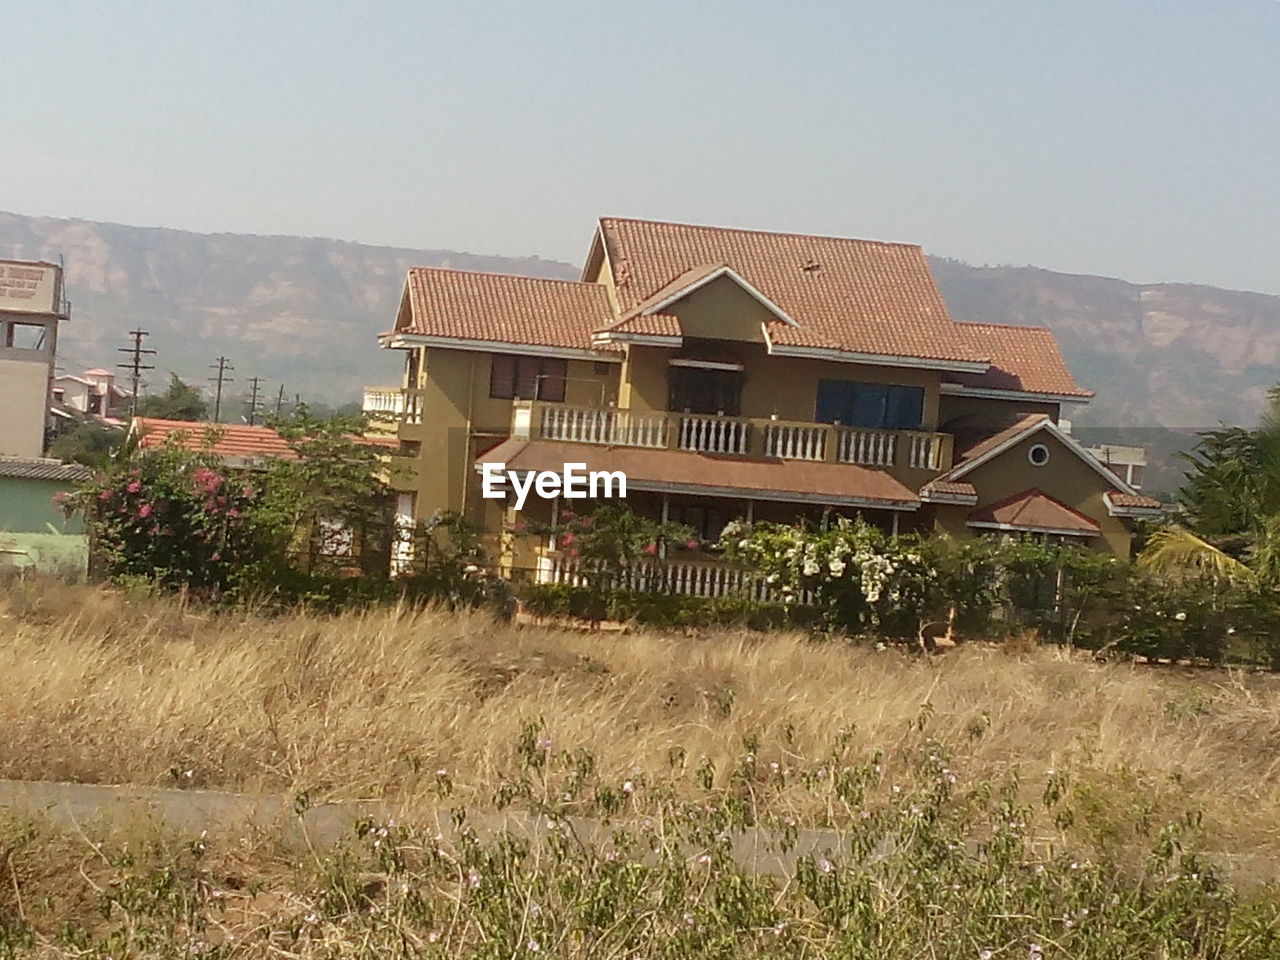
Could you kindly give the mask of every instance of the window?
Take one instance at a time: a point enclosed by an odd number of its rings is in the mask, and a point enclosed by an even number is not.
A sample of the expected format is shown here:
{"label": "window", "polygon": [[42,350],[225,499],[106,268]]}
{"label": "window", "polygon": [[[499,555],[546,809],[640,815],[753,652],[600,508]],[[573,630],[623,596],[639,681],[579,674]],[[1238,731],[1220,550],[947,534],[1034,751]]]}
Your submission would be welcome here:
{"label": "window", "polygon": [[740,416],[741,395],[743,378],[741,371],[715,370],[687,367],[669,367],[669,392],[668,409],[672,411],[733,416]]}
{"label": "window", "polygon": [[820,380],[817,391],[815,421],[827,423],[838,423],[849,426],[892,429],[919,429],[923,419],[924,387],[918,387],[836,380]]}
{"label": "window", "polygon": [[506,399],[534,399],[557,402],[564,402],[567,361],[562,359],[522,356],[507,354],[492,354],[491,365],[490,397]]}
{"label": "window", "polygon": [[718,540],[727,524],[735,517],[729,510],[711,506],[671,504],[669,518],[672,522],[686,525],[693,529],[695,537],[705,542]]}
{"label": "window", "polygon": [[596,376],[605,376],[609,375],[614,364],[608,361],[594,361],[593,366],[593,371]]}
{"label": "window", "polygon": [[1047,465],[1050,459],[1050,453],[1049,448],[1044,444],[1038,443],[1031,446],[1028,450],[1028,460],[1033,466],[1040,467]]}

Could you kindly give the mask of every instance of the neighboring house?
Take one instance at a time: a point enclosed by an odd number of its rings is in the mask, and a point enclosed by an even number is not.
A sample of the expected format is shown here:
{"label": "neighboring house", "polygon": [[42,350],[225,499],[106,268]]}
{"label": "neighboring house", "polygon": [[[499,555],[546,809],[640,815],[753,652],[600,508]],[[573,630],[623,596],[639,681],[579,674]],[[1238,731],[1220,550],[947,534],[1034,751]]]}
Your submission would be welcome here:
{"label": "neighboring house", "polygon": [[[220,458],[232,470],[262,471],[272,459],[293,459],[297,456],[284,437],[270,427],[161,419],[148,417],[134,417],[129,428],[129,435],[141,452],[154,451],[172,443],[192,452],[208,451]],[[308,542],[311,562],[321,559],[355,558],[361,556],[363,538],[342,522],[320,516],[311,527]],[[374,436],[358,440],[391,451],[399,445],[393,438]]]}
{"label": "neighboring house", "polygon": [[56,264],[37,261],[0,260],[0,412],[0,457],[40,458],[44,452],[49,424],[51,391],[59,321],[68,318],[69,306],[63,298],[62,268]]}
{"label": "neighboring house", "polygon": [[118,386],[113,372],[96,367],[79,376],[71,375],[56,376],[52,383],[52,395],[51,412],[55,418],[70,423],[85,419],[93,419],[110,426],[123,427],[128,416],[132,395],[130,391]]}
{"label": "neighboring house", "polygon": [[93,475],[91,469],[77,464],[65,464],[56,460],[0,457],[0,565],[36,568],[83,575],[87,570],[88,546],[84,525],[78,517],[68,517],[54,500],[61,494],[69,494]]}
{"label": "neighboring house", "polygon": [[[366,410],[400,438],[404,454],[392,476],[405,514],[421,519],[440,509],[460,510],[492,535],[508,569],[555,570],[553,544],[495,536],[517,519],[509,502],[482,500],[477,469],[485,462],[505,463],[511,471],[561,470],[565,461],[627,473],[630,505],[648,515],[686,523],[710,540],[733,518],[785,521],[854,513],[889,530],[967,535],[996,532],[1059,538],[1127,557],[1133,522],[1160,510],[1058,427],[1062,405],[1087,403],[1093,394],[1075,382],[1050,332],[1044,328],[956,322],[951,317],[917,245],[606,218],[600,221],[579,283],[421,267],[410,269],[394,327],[380,342],[407,355],[401,388],[366,390]],[[525,513],[546,521],[557,507],[532,497]]]}

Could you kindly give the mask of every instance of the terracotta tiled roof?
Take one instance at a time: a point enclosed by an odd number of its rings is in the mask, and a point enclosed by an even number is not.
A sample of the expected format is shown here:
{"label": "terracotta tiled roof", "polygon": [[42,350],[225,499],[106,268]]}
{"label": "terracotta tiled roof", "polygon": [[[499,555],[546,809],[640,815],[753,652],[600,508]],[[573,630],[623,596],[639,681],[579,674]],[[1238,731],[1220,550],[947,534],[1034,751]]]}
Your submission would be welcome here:
{"label": "terracotta tiled roof", "polygon": [[407,324],[395,332],[471,340],[588,350],[592,349],[591,331],[614,316],[605,286],[597,284],[435,268],[416,267],[409,270],[407,280],[410,310]]}
{"label": "terracotta tiled roof", "polygon": [[512,438],[503,442],[477,459],[477,463],[503,463],[513,470],[549,470],[561,473],[568,462],[587,463],[586,470],[622,471],[635,489],[657,486],[686,489],[690,493],[712,495],[719,491],[750,498],[800,500],[833,505],[864,503],[915,510],[920,498],[886,472],[851,465],[819,463],[795,460],[749,460],[711,456],[694,452],[620,447],[605,448],[573,443]]}
{"label": "terracotta tiled roof", "polygon": [[1161,509],[1163,505],[1159,500],[1137,494],[1129,494],[1116,491],[1109,491],[1107,497],[1113,506],[1144,509]]}
{"label": "terracotta tiled roof", "polygon": [[677,316],[666,314],[657,314],[645,315],[632,311],[625,317],[603,328],[597,333],[620,333],[674,337],[680,337],[682,332]]}
{"label": "terracotta tiled roof", "polygon": [[976,488],[970,483],[963,481],[947,481],[939,480],[926,484],[922,491],[931,494],[958,497],[971,497],[976,496]]}
{"label": "terracotta tiled roof", "polygon": [[64,463],[55,459],[36,459],[1,457],[0,462],[0,477],[20,479],[58,481],[76,483],[85,481],[93,477],[93,471],[89,467],[74,463]]}
{"label": "terracotta tiled roof", "polygon": [[991,358],[991,367],[984,373],[946,373],[943,378],[950,382],[971,387],[1088,398],[1093,396],[1093,391],[1082,388],[1076,383],[1061,354],[1053,334],[1047,328],[963,322],[955,325],[957,333],[976,351],[982,352]]}
{"label": "terracotta tiled roof", "polygon": [[626,313],[691,270],[691,265],[726,264],[800,325],[796,328],[780,321],[770,325],[770,335],[776,345],[831,349],[845,352],[963,362],[984,362],[989,356],[958,335],[919,246],[863,240],[766,232],[604,217],[599,222],[615,280],[620,309]]}
{"label": "terracotta tiled roof", "polygon": [[1044,414],[1031,414],[1020,418],[1007,427],[992,435],[972,441],[966,445],[957,447],[954,457],[957,466],[981,456],[1016,436],[1028,431],[1034,426],[1050,418]]}
{"label": "terracotta tiled roof", "polygon": [[[197,451],[209,448],[215,455],[230,459],[259,459],[276,458],[293,459],[295,455],[286,440],[270,427],[168,420],[157,418],[138,417],[134,419],[132,429],[138,438],[139,448],[144,450],[161,448],[172,435],[184,449]],[[360,442],[373,446],[398,448],[398,440],[390,437],[360,437]]]}
{"label": "terracotta tiled roof", "polygon": [[975,510],[969,514],[968,521],[972,524],[993,524],[1017,530],[1058,532],[1090,536],[1097,535],[1100,531],[1099,525],[1087,516],[1035,488],[1031,488],[1000,501]]}

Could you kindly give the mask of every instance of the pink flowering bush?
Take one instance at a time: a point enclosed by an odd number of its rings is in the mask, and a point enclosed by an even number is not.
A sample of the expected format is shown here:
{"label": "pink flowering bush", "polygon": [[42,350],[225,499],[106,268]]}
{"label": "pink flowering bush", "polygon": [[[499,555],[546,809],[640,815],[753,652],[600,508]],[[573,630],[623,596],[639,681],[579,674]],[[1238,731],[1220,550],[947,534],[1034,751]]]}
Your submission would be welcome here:
{"label": "pink flowering bush", "polygon": [[65,509],[82,511],[89,523],[96,559],[107,576],[116,580],[138,578],[169,587],[183,586],[204,593],[222,592],[232,586],[239,571],[258,555],[260,543],[250,515],[257,496],[252,486],[230,480],[216,457],[172,446],[116,465],[64,502]]}

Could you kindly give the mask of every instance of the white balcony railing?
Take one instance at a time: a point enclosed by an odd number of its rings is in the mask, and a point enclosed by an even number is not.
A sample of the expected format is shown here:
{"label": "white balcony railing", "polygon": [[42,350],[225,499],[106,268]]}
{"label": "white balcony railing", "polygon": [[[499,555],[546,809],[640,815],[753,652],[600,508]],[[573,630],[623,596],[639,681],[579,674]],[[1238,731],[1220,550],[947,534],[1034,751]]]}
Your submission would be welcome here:
{"label": "white balcony railing", "polygon": [[721,454],[746,455],[749,451],[749,421],[725,417],[709,415],[679,414],[678,447],[682,450]]}
{"label": "white balcony railing", "polygon": [[667,417],[663,414],[645,414],[609,408],[586,408],[549,405],[542,407],[541,424],[541,436],[546,439],[563,441],[664,449],[667,445]]}
{"label": "white balcony railing", "polygon": [[826,457],[829,429],[823,425],[783,424],[771,423],[765,429],[765,454],[769,457],[815,461],[824,461]]}
{"label": "white balcony railing", "polygon": [[837,458],[840,462],[866,466],[889,467],[893,466],[896,460],[897,434],[883,431],[848,428],[839,428],[838,435]]}

